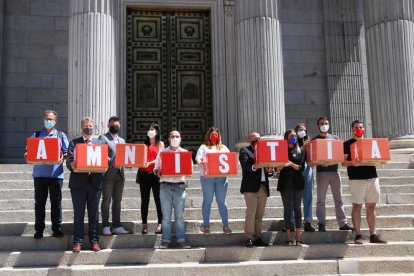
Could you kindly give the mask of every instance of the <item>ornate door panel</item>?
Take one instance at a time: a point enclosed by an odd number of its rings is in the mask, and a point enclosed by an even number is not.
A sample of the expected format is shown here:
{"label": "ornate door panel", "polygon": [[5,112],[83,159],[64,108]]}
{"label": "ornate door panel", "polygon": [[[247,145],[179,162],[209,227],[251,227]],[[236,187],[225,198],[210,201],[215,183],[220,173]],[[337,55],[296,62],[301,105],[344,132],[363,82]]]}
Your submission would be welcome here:
{"label": "ornate door panel", "polygon": [[206,129],[212,125],[212,111],[209,20],[208,13],[141,12],[137,11],[129,11],[128,17],[127,42],[127,81],[128,133],[127,137],[130,142],[140,142],[144,141],[148,124],[155,122],[161,126],[163,136],[167,137],[171,130],[176,129],[181,132],[184,148],[195,150],[202,143]]}

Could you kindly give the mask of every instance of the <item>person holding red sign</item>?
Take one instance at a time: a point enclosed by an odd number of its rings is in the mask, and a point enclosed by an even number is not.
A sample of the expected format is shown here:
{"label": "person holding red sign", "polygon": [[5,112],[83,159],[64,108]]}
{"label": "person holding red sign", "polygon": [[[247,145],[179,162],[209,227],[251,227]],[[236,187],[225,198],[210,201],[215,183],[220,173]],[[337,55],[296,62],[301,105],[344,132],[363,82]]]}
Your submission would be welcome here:
{"label": "person holding red sign", "polygon": [[104,144],[103,141],[92,137],[94,130],[94,122],[92,118],[88,117],[84,117],[81,121],[82,136],[79,137],[72,140],[69,145],[68,154],[66,165],[71,172],[69,180],[69,186],[71,194],[74,212],[73,235],[74,235],[73,246],[73,252],[81,252],[81,246],[84,240],[84,224],[85,206],[87,206],[89,227],[89,240],[93,251],[100,251],[99,243],[99,235],[98,231],[99,221],[99,208],[98,210],[102,187],[102,173],[74,172],[75,168],[74,159],[74,151],[76,144],[80,143],[91,144]]}
{"label": "person holding red sign", "polygon": [[354,161],[351,161],[351,145],[364,137],[365,132],[363,122],[359,120],[355,120],[352,124],[353,137],[345,142],[344,143],[344,156],[345,160],[342,165],[346,166],[349,180],[349,186],[353,202],[352,211],[352,219],[355,229],[355,244],[363,244],[363,240],[361,232],[361,212],[362,206],[365,202],[366,212],[366,218],[370,233],[370,243],[388,243],[379,236],[376,232],[376,205],[380,200],[380,192],[379,181],[375,166],[359,166],[358,162]]}
{"label": "person holding red sign", "polygon": [[[66,157],[69,143],[67,137],[63,132],[56,130],[55,126],[58,118],[57,112],[52,110],[46,110],[43,115],[44,128],[43,129],[32,134],[31,138],[59,138],[60,142],[61,159],[60,164],[52,165],[34,165],[33,170],[35,203],[35,230],[34,239],[42,239],[45,226],[45,207],[48,196],[50,193],[51,211],[51,217],[53,237],[62,238],[64,235],[61,230],[62,212],[61,199],[62,201],[62,194],[61,190],[63,185],[64,174],[63,165],[64,158]],[[24,156],[27,157],[27,151]]]}
{"label": "person holding red sign", "polygon": [[[320,232],[326,232],[326,207],[325,203],[327,191],[330,185],[332,194],[334,200],[336,218],[339,225],[339,230],[355,230],[348,222],[344,212],[343,206],[341,185],[341,181],[338,169],[338,164],[334,165],[325,165],[327,166],[318,165],[316,168],[317,193],[316,212]],[[317,125],[319,129],[319,135],[312,139],[332,139],[339,140],[339,137],[335,135],[329,134],[329,121],[327,117],[320,117],[317,122]]]}
{"label": "person holding red sign", "polygon": [[[116,144],[125,144],[125,140],[118,135],[121,126],[119,117],[113,116],[108,119],[108,127],[109,131],[105,134],[99,136],[99,139],[105,142],[108,146],[108,153],[109,165],[108,169],[103,176],[102,187],[102,194],[101,211],[102,219],[103,235],[109,236],[113,234],[118,235],[130,233],[121,224],[120,216],[121,212],[121,204],[125,180],[124,171],[123,167],[115,167],[114,162],[116,154]],[[111,201],[112,201],[112,223],[113,229],[111,233],[109,217]]]}
{"label": "person holding red sign", "polygon": [[296,245],[299,246],[302,244],[301,233],[302,218],[301,207],[302,195],[305,183],[302,173],[304,169],[305,161],[305,150],[299,146],[296,132],[290,128],[284,135],[284,139],[288,141],[288,157],[289,161],[284,166],[276,167],[280,172],[277,189],[281,194],[284,210],[284,220],[286,232],[286,245],[292,245],[291,229],[292,225],[291,221],[292,211],[294,212],[296,232],[295,235]]}
{"label": "person holding red sign", "polygon": [[162,223],[162,241],[160,244],[160,249],[168,249],[171,244],[171,233],[172,229],[171,224],[171,217],[174,208],[175,226],[176,238],[179,248],[184,249],[189,249],[192,247],[185,240],[185,223],[183,215],[185,206],[186,191],[185,193],[186,184],[185,176],[162,176],[162,166],[166,165],[161,163],[161,152],[187,152],[187,150],[180,147],[181,139],[181,135],[178,131],[174,130],[169,133],[169,141],[170,145],[159,153],[156,160],[154,168],[154,173],[160,176],[160,193],[161,207],[163,216]]}
{"label": "person holding red sign", "polygon": [[229,150],[226,146],[222,144],[220,130],[214,127],[212,127],[207,130],[205,137],[204,144],[201,145],[197,152],[195,160],[200,166],[200,180],[202,188],[203,196],[202,211],[204,227],[204,234],[210,234],[209,226],[211,206],[213,199],[215,193],[216,197],[216,200],[221,218],[222,218],[223,230],[224,234],[231,234],[231,230],[228,225],[228,213],[226,199],[228,184],[227,177],[205,177],[206,161],[207,153],[225,152],[229,152]]}
{"label": "person holding red sign", "polygon": [[160,235],[162,232],[162,214],[160,198],[160,186],[159,177],[155,174],[153,172],[158,153],[164,148],[164,143],[161,139],[160,128],[158,124],[152,123],[148,126],[147,136],[144,144],[148,146],[147,155],[147,160],[144,168],[139,168],[136,179],[136,182],[140,185],[141,203],[142,232],[142,234],[148,234],[148,223],[147,225],[148,210],[150,199],[151,188],[153,195],[157,212],[158,224],[155,233]]}
{"label": "person holding red sign", "polygon": [[273,168],[269,170],[265,168],[261,165],[255,164],[255,160],[254,147],[257,142],[261,138],[260,134],[256,132],[250,133],[248,138],[249,146],[241,149],[239,155],[239,159],[242,170],[242,179],[240,191],[244,196],[246,204],[246,210],[244,232],[247,238],[246,247],[251,248],[255,246],[266,246],[270,244],[264,242],[261,238],[262,222],[265,210],[267,199],[270,194],[268,177],[273,175]]}

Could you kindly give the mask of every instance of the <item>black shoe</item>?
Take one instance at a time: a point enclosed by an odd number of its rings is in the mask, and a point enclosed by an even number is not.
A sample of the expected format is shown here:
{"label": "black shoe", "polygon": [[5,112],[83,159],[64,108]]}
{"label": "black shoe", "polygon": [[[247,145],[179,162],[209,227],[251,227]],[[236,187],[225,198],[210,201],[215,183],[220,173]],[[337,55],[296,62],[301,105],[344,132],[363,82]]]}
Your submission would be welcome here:
{"label": "black shoe", "polygon": [[315,232],[315,228],[312,227],[311,223],[307,222],[304,222],[304,231],[307,232]]}
{"label": "black shoe", "polygon": [[253,248],[254,246],[254,244],[252,240],[250,239],[248,239],[246,243],[246,248]]}
{"label": "black shoe", "polygon": [[254,242],[253,240],[253,245],[256,246],[269,246],[269,243],[265,243],[261,238],[256,239]]}
{"label": "black shoe", "polygon": [[43,238],[43,233],[44,232],[36,231],[33,237],[35,239],[39,239]]}
{"label": "black shoe", "polygon": [[56,230],[55,232],[54,230],[52,236],[56,238],[60,238],[64,237],[64,235],[62,231],[60,230]]}
{"label": "black shoe", "polygon": [[318,227],[319,227],[318,230],[320,232],[326,232],[326,229],[324,224],[319,224]]}
{"label": "black shoe", "polygon": [[339,230],[349,230],[354,231],[354,227],[348,223],[339,228]]}

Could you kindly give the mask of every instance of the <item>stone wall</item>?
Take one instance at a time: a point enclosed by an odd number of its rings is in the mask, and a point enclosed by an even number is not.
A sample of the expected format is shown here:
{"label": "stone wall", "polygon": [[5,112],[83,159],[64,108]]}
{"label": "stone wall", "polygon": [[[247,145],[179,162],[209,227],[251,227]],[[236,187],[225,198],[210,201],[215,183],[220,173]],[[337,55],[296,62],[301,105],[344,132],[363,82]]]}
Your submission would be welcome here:
{"label": "stone wall", "polygon": [[3,130],[0,140],[0,160],[22,159],[24,151],[25,139],[33,132],[42,127],[41,117],[45,109],[55,109],[59,114],[58,128],[67,131],[67,82],[68,66],[67,62],[68,52],[68,0],[3,0],[4,4],[3,19],[3,51],[1,76],[2,80],[1,85],[2,96],[1,123]]}

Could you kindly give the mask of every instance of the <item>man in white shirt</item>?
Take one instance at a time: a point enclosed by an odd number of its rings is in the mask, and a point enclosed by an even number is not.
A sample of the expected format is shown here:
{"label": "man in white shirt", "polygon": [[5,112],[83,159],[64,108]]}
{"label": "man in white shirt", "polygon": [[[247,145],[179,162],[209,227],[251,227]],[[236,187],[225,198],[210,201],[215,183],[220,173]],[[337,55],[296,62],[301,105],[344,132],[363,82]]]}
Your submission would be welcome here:
{"label": "man in white shirt", "polygon": [[170,132],[169,137],[170,146],[160,151],[155,162],[154,173],[160,176],[160,193],[161,207],[163,216],[162,223],[162,241],[160,245],[160,249],[166,249],[170,247],[171,241],[171,217],[174,208],[175,222],[175,230],[178,247],[182,249],[188,249],[192,247],[185,241],[185,224],[183,216],[184,211],[186,194],[185,189],[186,185],[185,180],[185,176],[162,176],[161,152],[181,152],[188,151],[180,147],[181,139],[181,134],[175,130]]}

